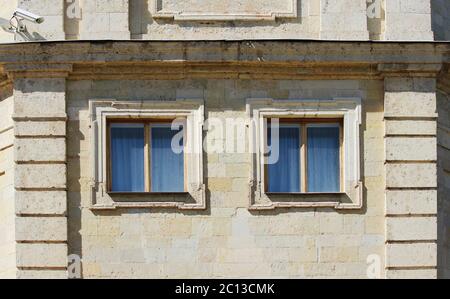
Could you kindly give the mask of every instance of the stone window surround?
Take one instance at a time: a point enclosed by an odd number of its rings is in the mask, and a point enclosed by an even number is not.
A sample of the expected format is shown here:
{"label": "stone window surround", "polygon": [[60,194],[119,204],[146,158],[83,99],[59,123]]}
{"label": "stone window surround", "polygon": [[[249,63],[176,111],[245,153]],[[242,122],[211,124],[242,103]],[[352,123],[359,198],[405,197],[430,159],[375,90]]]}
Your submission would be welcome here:
{"label": "stone window surround", "polygon": [[[206,209],[206,196],[203,173],[203,147],[204,100],[194,99],[180,99],[172,101],[151,101],[131,102],[101,99],[97,100],[90,100],[91,138],[92,153],[91,158],[92,171],[91,188],[91,208],[99,210],[123,208],[177,208],[181,210],[190,209]],[[334,208],[340,210],[362,208],[362,186],[360,170],[360,145],[359,130],[361,123],[361,98],[335,98],[331,100],[285,100],[263,99],[247,99],[247,114],[253,126],[250,132],[251,150],[253,154],[252,163],[252,171],[249,188],[250,210],[269,210],[279,208]],[[163,117],[186,117],[188,124],[188,132],[194,132],[189,138],[194,138],[197,149],[194,163],[189,163],[188,170],[188,197],[181,198],[173,194],[144,194],[128,195],[116,201],[107,191],[106,180],[106,130],[108,117],[124,118],[131,117],[144,118]],[[290,201],[272,201],[264,191],[264,187],[261,183],[264,176],[263,162],[260,157],[263,149],[265,134],[261,134],[264,126],[263,118],[272,117],[288,117],[343,118],[344,126],[344,193],[309,193],[289,195]],[[134,202],[131,198],[137,198]]]}
{"label": "stone window surround", "polygon": [[[252,119],[253,127],[251,133],[253,159],[252,160],[252,177],[250,183],[250,210],[270,210],[278,208],[333,208],[339,210],[361,209],[363,204],[363,187],[361,179],[360,162],[360,137],[361,115],[361,98],[334,98],[330,100],[301,99],[289,100],[276,100],[269,98],[258,99],[250,97],[247,101],[246,108],[248,117]],[[344,174],[343,183],[345,192],[339,193],[314,193],[292,194],[288,195],[288,201],[276,200],[273,195],[269,196],[265,191],[264,181],[265,173],[264,161],[263,157],[265,140],[264,119],[269,117],[328,118],[343,118],[344,142]]]}
{"label": "stone window surround", "polygon": [[219,12],[221,11],[213,12],[194,12],[172,11],[160,11],[164,9],[162,0],[154,0],[154,8],[153,18],[168,18],[173,19],[176,21],[275,21],[276,18],[297,18],[298,14],[297,15],[298,0],[286,0],[291,7],[291,10],[285,12],[273,11],[269,13],[262,14],[254,13],[246,13],[240,14]]}
{"label": "stone window surround", "polygon": [[[90,160],[91,168],[91,209],[98,210],[107,210],[121,208],[177,208],[181,210],[204,210],[206,206],[206,196],[203,171],[203,147],[204,99],[179,99],[171,101],[143,101],[137,102],[119,101],[112,99],[90,99],[89,105],[91,128],[90,139],[92,155]],[[193,151],[187,155],[187,194],[175,194],[169,193],[165,194],[157,193],[128,194],[124,195],[108,193],[107,189],[106,145],[106,137],[107,121],[109,117],[122,118],[130,118],[181,117],[186,118],[187,124],[187,139],[193,142]]]}

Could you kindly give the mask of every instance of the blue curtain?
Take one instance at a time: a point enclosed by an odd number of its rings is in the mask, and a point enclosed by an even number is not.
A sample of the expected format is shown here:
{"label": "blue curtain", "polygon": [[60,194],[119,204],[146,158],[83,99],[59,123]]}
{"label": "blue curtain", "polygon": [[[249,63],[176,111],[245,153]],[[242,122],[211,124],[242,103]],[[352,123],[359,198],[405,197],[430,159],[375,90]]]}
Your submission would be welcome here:
{"label": "blue curtain", "polygon": [[339,127],[310,127],[307,129],[308,139],[307,146],[308,172],[308,192],[340,192],[340,160],[339,151],[340,147],[339,132]]}
{"label": "blue curtain", "polygon": [[[268,164],[268,171],[269,179],[268,182],[268,192],[278,193],[285,192],[300,192],[300,126],[296,127],[286,127],[280,126],[279,131],[279,138],[278,142],[279,152],[279,160],[274,164]],[[271,131],[269,128],[268,133],[268,144],[273,147],[276,146],[277,140],[272,140]]]}
{"label": "blue curtain", "polygon": [[173,137],[181,131],[177,130],[172,130],[170,126],[165,127],[151,127],[151,172],[152,192],[184,192],[184,153],[180,153],[178,154],[173,151],[171,146]]}
{"label": "blue curtain", "polygon": [[121,124],[116,125],[112,124],[110,133],[111,135],[111,156],[112,178],[112,192],[145,192],[144,173],[144,125],[125,125]]}

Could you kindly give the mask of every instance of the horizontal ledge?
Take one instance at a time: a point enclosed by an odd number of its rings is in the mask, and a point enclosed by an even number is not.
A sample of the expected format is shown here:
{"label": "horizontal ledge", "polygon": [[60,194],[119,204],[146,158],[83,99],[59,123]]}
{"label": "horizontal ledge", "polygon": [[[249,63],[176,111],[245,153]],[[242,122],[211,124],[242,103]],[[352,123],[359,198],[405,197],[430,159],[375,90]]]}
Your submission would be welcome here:
{"label": "horizontal ledge", "polygon": [[362,205],[357,203],[345,203],[345,204],[337,202],[315,202],[309,203],[311,202],[295,203],[291,202],[287,203],[281,202],[274,202],[271,204],[254,204],[249,207],[249,211],[256,211],[273,210],[283,208],[332,208],[338,210],[358,210],[362,208]]}
{"label": "horizontal ledge", "polygon": [[408,121],[406,120],[416,121],[420,120],[427,121],[436,121],[438,118],[438,114],[436,114],[432,116],[401,116],[385,114],[384,119],[387,120],[403,120]]}
{"label": "horizontal ledge", "polygon": [[59,161],[38,161],[20,160],[15,160],[14,162],[19,165],[63,165],[67,164],[67,161],[63,160]]}
{"label": "horizontal ledge", "polygon": [[436,138],[438,134],[434,133],[433,134],[429,133],[431,134],[387,134],[386,133],[385,138],[412,138],[410,139],[419,138]]}
{"label": "horizontal ledge", "polygon": [[231,21],[274,21],[278,18],[295,18],[298,17],[294,14],[281,15],[275,14],[235,14],[231,15],[223,14],[188,14],[166,13],[157,13],[152,16],[157,19],[172,19],[176,21]]}
{"label": "horizontal ledge", "polygon": [[99,205],[95,204],[90,207],[91,210],[95,210],[99,211],[104,210],[130,209],[135,209],[139,208],[146,209],[158,209],[170,208],[182,210],[205,210],[206,206],[202,204],[193,204],[175,203],[153,202],[155,203],[143,202],[132,202],[126,203],[120,202],[122,203],[116,203],[109,205]]}
{"label": "horizontal ledge", "polygon": [[67,240],[54,240],[56,241],[48,240],[16,240],[16,243],[23,244],[59,244],[67,244]]}
{"label": "horizontal ledge", "polygon": [[52,214],[40,213],[33,213],[29,212],[31,213],[18,213],[14,214],[18,217],[23,218],[66,218],[68,214],[64,213],[56,213]]}
{"label": "horizontal ledge", "polygon": [[16,134],[15,137],[18,139],[64,139],[68,137],[65,135],[20,135]]}
{"label": "horizontal ledge", "polygon": [[386,267],[386,270],[412,270],[410,271],[419,270],[437,270],[437,266],[407,266],[403,267],[399,266],[394,266],[396,267]]}
{"label": "horizontal ledge", "polygon": [[437,239],[426,239],[422,240],[387,240],[386,243],[387,244],[407,245],[412,244],[437,244]]}
{"label": "horizontal ledge", "polygon": [[435,187],[386,187],[386,190],[389,191],[435,191],[439,188]]}
{"label": "horizontal ledge", "polygon": [[39,267],[30,267],[18,266],[17,269],[21,271],[65,271],[69,268],[65,267],[44,267],[46,266]]}
{"label": "horizontal ledge", "polygon": [[386,160],[385,163],[388,164],[437,164],[437,160]]}
{"label": "horizontal ledge", "polygon": [[297,196],[339,196],[346,195],[346,193],[344,192],[267,192],[264,194],[269,195],[275,196],[277,195],[290,196],[288,195]]}
{"label": "horizontal ledge", "polygon": [[61,114],[62,115],[48,116],[27,116],[13,115],[12,118],[14,121],[21,122],[30,122],[34,121],[39,122],[46,121],[50,122],[55,121],[66,121],[68,120],[68,116],[64,114],[65,115]]}
{"label": "horizontal ledge", "polygon": [[394,218],[411,218],[428,217],[436,217],[439,215],[435,214],[426,214],[414,213],[416,214],[410,213],[412,214],[388,214],[384,215],[387,217]]}
{"label": "horizontal ledge", "polygon": [[15,187],[15,190],[18,191],[40,191],[44,192],[53,191],[67,191],[67,188],[61,188],[51,187],[45,188],[39,187],[41,188],[29,187],[31,188],[23,187]]}
{"label": "horizontal ledge", "polygon": [[156,195],[162,196],[166,195],[168,196],[179,195],[187,195],[190,193],[188,192],[105,192],[109,195],[115,196],[113,195],[122,196],[130,196],[137,195],[135,196],[144,195],[149,195],[147,196]]}

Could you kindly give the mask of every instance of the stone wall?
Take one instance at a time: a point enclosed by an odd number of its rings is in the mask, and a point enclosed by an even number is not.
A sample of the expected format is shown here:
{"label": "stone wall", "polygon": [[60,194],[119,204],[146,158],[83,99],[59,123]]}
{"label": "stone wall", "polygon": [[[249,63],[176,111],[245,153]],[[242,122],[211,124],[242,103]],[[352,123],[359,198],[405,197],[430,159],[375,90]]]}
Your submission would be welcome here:
{"label": "stone wall", "polygon": [[437,115],[436,90],[436,80],[432,78],[409,78],[385,78],[385,103],[384,107],[386,128],[385,138],[386,180],[386,260],[387,278],[437,278],[437,169],[436,165],[437,157],[436,119]]}
{"label": "stone wall", "polygon": [[434,39],[431,23],[432,22],[431,7],[431,0],[385,0],[385,25],[384,40],[406,40],[429,41]]}
{"label": "stone wall", "polygon": [[[109,1],[97,0],[93,1],[75,0],[69,2],[57,0],[2,0],[0,17],[9,20],[14,8],[18,6],[45,17],[45,23],[38,25],[26,23],[29,33],[17,35],[17,40],[107,39],[183,40],[188,39],[208,40],[217,39],[316,39],[349,40],[433,40],[433,29],[436,40],[449,40],[448,20],[449,8],[445,0],[380,0],[369,2],[364,0],[283,0],[273,5],[272,15],[267,0],[248,1],[241,14],[235,12],[231,8],[225,9],[220,1],[214,2],[197,15],[190,15],[185,6],[169,0],[119,0]],[[14,40],[14,35],[0,31],[0,41],[5,42]],[[372,7],[372,3],[382,7],[370,10],[376,15],[371,17],[366,11]],[[286,13],[294,3],[297,7],[296,11]],[[278,10],[285,12],[276,14]]]}
{"label": "stone wall", "polygon": [[[68,81],[67,91],[68,131],[68,197],[69,253],[83,257],[83,278],[123,278],[154,277],[187,278],[208,277],[331,277],[354,278],[366,277],[368,256],[379,263],[380,276],[384,277],[384,220],[383,95],[383,82],[375,80],[308,81],[290,80],[233,80],[191,79],[187,80],[111,81]],[[91,176],[88,99],[147,100],[165,100],[183,97],[198,97],[206,99],[206,117],[231,118],[246,118],[245,98],[266,96],[281,99],[317,98],[326,99],[338,96],[363,98],[362,158],[365,191],[363,210],[341,212],[331,209],[280,209],[273,211],[248,212],[250,154],[206,154],[205,169],[208,209],[204,211],[184,211],[157,209],[123,209],[115,211],[91,211],[89,180]],[[214,133],[205,133],[208,141],[214,138]]]}
{"label": "stone wall", "polygon": [[14,150],[13,145],[14,141],[13,132],[13,123],[12,119],[13,101],[11,84],[6,86],[0,86],[0,177],[0,278],[14,278],[16,274],[15,237],[15,215],[14,192],[14,173],[13,154]]}
{"label": "stone wall", "polygon": [[[251,39],[318,39],[343,40],[433,40],[433,29],[437,40],[449,39],[448,21],[449,5],[445,0],[350,0],[284,0],[274,1],[262,0],[231,2],[225,9],[219,0],[214,0],[207,6],[194,7],[192,12],[189,8],[197,2],[178,2],[171,0],[74,0],[70,1],[50,0],[0,0],[1,8],[0,17],[9,20],[15,7],[23,8],[45,17],[45,23],[38,25],[26,22],[29,32],[17,35],[16,39],[29,41],[42,40],[104,39],[185,40]],[[14,35],[0,31],[0,42],[13,41]]]}
{"label": "stone wall", "polygon": [[[9,21],[11,17],[13,14],[14,10],[17,6],[17,0],[0,0],[0,8],[1,6],[0,15],[0,21]],[[10,33],[6,32],[0,28],[0,42],[13,42],[14,40],[14,35]]]}
{"label": "stone wall", "polygon": [[67,256],[66,181],[66,127],[65,78],[14,78],[14,133],[15,137],[14,158],[14,199],[16,203],[16,214],[15,227],[17,247],[16,258],[19,278],[67,278],[68,254]]}

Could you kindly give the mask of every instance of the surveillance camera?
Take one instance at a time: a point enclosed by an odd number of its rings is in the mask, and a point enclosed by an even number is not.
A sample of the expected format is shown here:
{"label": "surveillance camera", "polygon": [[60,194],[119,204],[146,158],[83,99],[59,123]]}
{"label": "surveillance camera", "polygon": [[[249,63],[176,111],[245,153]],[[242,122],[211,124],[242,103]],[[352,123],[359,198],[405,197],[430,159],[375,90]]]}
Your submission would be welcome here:
{"label": "surveillance camera", "polygon": [[17,8],[14,13],[13,15],[14,17],[23,19],[37,24],[40,24],[44,22],[44,18],[42,17],[27,11],[19,8]]}

